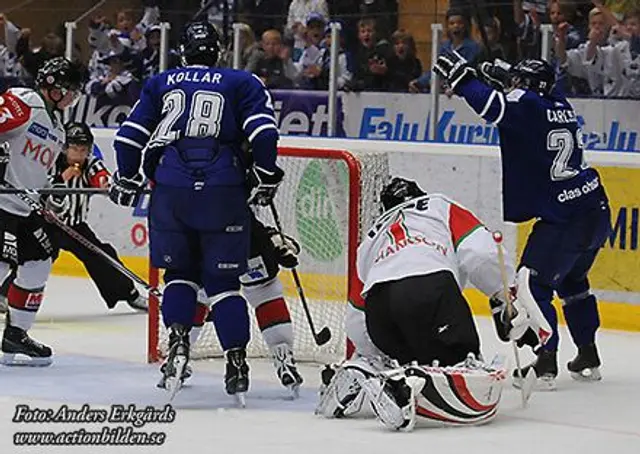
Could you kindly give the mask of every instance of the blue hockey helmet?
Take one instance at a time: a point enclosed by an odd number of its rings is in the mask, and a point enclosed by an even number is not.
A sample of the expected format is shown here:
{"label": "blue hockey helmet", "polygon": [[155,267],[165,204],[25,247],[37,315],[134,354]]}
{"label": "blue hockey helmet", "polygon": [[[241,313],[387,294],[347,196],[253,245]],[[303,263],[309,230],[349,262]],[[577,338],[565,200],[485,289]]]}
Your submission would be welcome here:
{"label": "blue hockey helmet", "polygon": [[547,62],[543,60],[533,59],[526,59],[521,61],[511,68],[510,73],[512,86],[515,88],[521,88],[531,90],[543,95],[549,95],[552,90],[555,83],[555,72],[553,67]]}
{"label": "blue hockey helmet", "polygon": [[196,64],[211,66],[215,66],[220,57],[221,45],[219,33],[213,25],[206,21],[195,21],[185,25],[180,38],[179,49],[182,65],[185,66]]}
{"label": "blue hockey helmet", "polygon": [[398,205],[414,198],[426,195],[427,193],[420,188],[415,181],[405,179],[401,177],[394,177],[383,189],[380,195],[380,199],[384,212]]}

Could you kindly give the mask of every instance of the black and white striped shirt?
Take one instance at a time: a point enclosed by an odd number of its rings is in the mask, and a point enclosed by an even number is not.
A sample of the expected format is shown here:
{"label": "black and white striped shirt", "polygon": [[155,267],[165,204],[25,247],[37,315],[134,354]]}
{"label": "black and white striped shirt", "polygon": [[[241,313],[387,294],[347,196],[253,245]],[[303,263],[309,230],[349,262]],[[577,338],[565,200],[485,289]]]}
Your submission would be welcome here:
{"label": "black and white striped shirt", "polygon": [[[49,178],[52,184],[58,184],[63,183],[69,188],[99,188],[101,180],[105,178],[110,179],[110,174],[102,160],[91,154],[82,166],[82,174],[77,177],[73,177],[65,183],[62,177],[63,172],[68,168],[67,158],[65,154],[60,154]],[[90,199],[91,195],[85,194],[70,194],[66,196],[69,203],[68,207],[64,212],[60,214],[60,218],[68,225],[73,226],[86,222],[88,216]]]}

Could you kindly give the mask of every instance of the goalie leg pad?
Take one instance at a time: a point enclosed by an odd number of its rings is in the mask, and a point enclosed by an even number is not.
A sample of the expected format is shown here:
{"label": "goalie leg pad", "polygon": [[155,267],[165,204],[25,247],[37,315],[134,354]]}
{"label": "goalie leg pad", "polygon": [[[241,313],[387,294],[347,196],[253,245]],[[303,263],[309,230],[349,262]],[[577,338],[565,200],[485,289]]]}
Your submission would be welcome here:
{"label": "goalie leg pad", "polygon": [[[513,304],[518,314],[512,321],[513,327],[510,334],[512,340],[519,339],[525,335],[526,331],[530,328],[534,331],[541,345],[549,344],[550,349],[557,349],[557,335],[552,328],[551,324],[547,321],[549,317],[555,320],[555,326],[557,331],[557,316],[553,307],[549,301],[544,300],[544,307],[550,307],[546,314],[543,314],[539,303],[534,296],[530,284],[531,280],[531,270],[524,265],[517,273],[517,298]],[[550,340],[555,336],[555,348]],[[553,316],[549,313],[553,310]]]}
{"label": "goalie leg pad", "polygon": [[355,359],[346,361],[338,365],[326,365],[322,373],[322,385],[320,391],[320,396],[315,413],[328,418],[339,418],[351,416],[360,412],[363,406],[368,401],[362,386],[366,381],[376,376],[384,367],[382,363],[375,360],[370,360],[363,357],[356,357]]}
{"label": "goalie leg pad", "polygon": [[487,365],[472,358],[456,366],[448,367],[410,366],[405,373],[409,377],[414,376],[422,378],[424,385],[416,394],[416,401],[417,426],[470,425],[484,424],[493,420],[497,414],[501,394],[507,374],[505,369],[498,365]]}

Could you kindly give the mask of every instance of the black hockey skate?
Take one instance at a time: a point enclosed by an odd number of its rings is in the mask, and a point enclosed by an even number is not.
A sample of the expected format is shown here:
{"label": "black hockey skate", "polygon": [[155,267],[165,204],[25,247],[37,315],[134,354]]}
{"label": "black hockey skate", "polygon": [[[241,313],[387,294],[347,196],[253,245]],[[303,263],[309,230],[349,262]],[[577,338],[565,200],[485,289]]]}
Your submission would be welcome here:
{"label": "black hockey skate", "polygon": [[578,353],[574,359],[566,364],[572,378],[579,381],[597,381],[602,379],[602,378],[599,368],[601,365],[601,361],[598,354],[597,348],[595,344],[590,344],[578,347]]}
{"label": "black hockey skate", "polygon": [[283,386],[289,389],[293,398],[297,398],[299,395],[299,390],[300,386],[303,382],[303,379],[299,373],[295,364],[295,360],[292,352],[290,348],[287,344],[283,343],[275,346],[272,350],[274,366],[275,366],[277,375]]}
{"label": "black hockey skate", "polygon": [[[558,374],[557,352],[555,351],[540,350],[537,354],[537,359],[532,363],[522,368],[523,377],[527,377],[529,370],[533,369],[537,378],[536,389],[541,390],[555,390],[556,386],[555,380]],[[513,383],[514,387],[520,389],[523,384],[522,378],[519,375],[518,370],[513,370],[513,376],[514,380]]]}
{"label": "black hockey skate", "polygon": [[189,336],[187,328],[179,324],[174,324],[170,327],[169,344],[169,353],[167,359],[160,368],[163,375],[161,382],[162,387],[168,391],[170,396],[171,401],[182,386],[186,369],[189,361]]}
{"label": "black hockey skate", "polygon": [[52,362],[52,352],[51,348],[32,339],[27,332],[20,328],[10,325],[7,316],[7,321],[3,336],[1,348],[3,355],[0,359],[0,364],[11,366],[36,366],[34,367],[49,366]]}
{"label": "black hockey skate", "polygon": [[143,312],[148,312],[148,298],[140,293],[136,290],[132,293],[132,295],[127,299],[127,303],[132,309]]}
{"label": "black hockey skate", "polygon": [[227,361],[226,366],[225,379],[225,389],[228,395],[234,395],[240,407],[245,407],[245,394],[248,390],[249,386],[249,368],[246,362],[246,348],[234,348],[225,352],[225,356]]}

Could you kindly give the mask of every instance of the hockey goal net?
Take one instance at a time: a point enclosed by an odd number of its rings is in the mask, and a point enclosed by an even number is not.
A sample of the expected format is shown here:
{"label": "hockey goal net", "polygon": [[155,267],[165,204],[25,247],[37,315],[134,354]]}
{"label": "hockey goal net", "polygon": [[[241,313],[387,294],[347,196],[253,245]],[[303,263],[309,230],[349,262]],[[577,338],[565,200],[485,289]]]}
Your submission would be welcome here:
{"label": "hockey goal net", "polygon": [[[352,152],[322,149],[279,148],[278,163],[285,172],[285,178],[278,192],[275,201],[284,232],[296,238],[301,246],[300,264],[297,268],[316,329],[328,326],[332,333],[331,341],[321,346],[317,346],[308,326],[302,306],[290,272],[283,269],[279,275],[285,290],[285,297],[291,314],[294,331],[294,353],[299,361],[329,361],[344,356],[346,345],[344,322],[346,305],[359,291],[356,276],[356,253],[360,238],[379,214],[379,194],[389,175],[387,154],[378,152]],[[158,301],[150,300],[148,341],[148,359],[153,362],[167,355],[168,334],[162,323]],[[222,352],[212,323],[206,323],[198,340],[192,347],[192,357],[196,359],[220,357]],[[267,357],[269,353],[258,328],[253,311],[250,306],[251,339],[248,349],[249,357]],[[261,209],[255,214],[268,225],[274,225],[269,209]],[[151,284],[157,286],[161,278],[157,270],[152,269],[150,273]]]}

